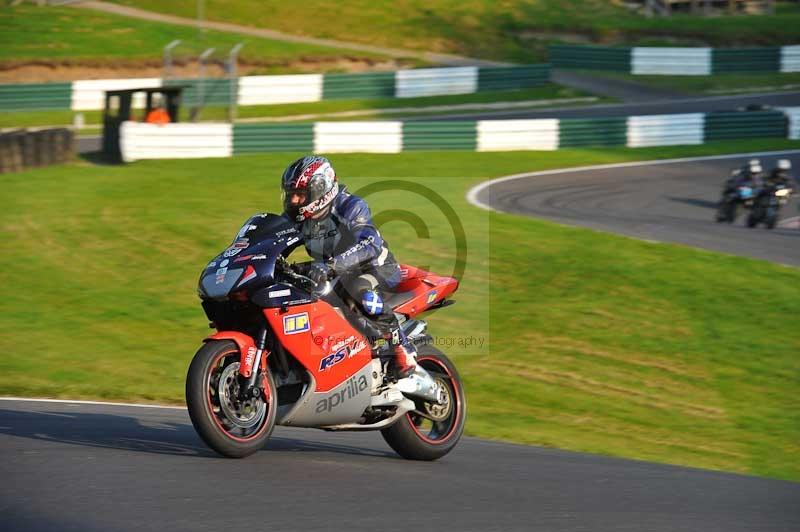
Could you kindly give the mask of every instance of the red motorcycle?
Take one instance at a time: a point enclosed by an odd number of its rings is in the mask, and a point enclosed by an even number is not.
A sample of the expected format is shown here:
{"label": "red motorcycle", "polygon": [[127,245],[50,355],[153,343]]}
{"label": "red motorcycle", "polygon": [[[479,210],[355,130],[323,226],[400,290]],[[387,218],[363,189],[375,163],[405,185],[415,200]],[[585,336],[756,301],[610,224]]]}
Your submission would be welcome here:
{"label": "red motorcycle", "polygon": [[402,281],[384,303],[394,309],[406,334],[418,346],[417,370],[409,377],[395,381],[387,367],[392,357],[390,345],[369,333],[367,321],[335,279],[319,285],[296,271],[286,258],[303,243],[298,229],[284,217],[264,213],[248,219],[230,246],[207,265],[200,277],[198,292],[211,326],[219,332],[206,338],[190,364],[186,385],[186,400],[191,421],[206,445],[227,457],[244,457],[262,449],[276,424],[330,430],[380,430],[387,443],[400,455],[409,459],[434,460],[448,453],[459,441],[465,421],[466,401],[458,372],[446,356],[434,347],[425,322],[416,318],[419,314],[454,302],[446,299],[458,288],[458,280],[401,265]]}

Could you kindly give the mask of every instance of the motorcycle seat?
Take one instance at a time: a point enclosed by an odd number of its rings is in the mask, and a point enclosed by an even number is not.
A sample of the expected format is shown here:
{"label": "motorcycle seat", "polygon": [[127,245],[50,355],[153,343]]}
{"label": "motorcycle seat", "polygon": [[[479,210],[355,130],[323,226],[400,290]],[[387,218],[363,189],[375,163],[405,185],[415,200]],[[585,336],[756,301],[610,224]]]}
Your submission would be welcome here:
{"label": "motorcycle seat", "polygon": [[385,302],[388,306],[392,308],[396,308],[406,303],[412,299],[417,295],[415,291],[411,291],[395,292],[390,292],[386,298]]}

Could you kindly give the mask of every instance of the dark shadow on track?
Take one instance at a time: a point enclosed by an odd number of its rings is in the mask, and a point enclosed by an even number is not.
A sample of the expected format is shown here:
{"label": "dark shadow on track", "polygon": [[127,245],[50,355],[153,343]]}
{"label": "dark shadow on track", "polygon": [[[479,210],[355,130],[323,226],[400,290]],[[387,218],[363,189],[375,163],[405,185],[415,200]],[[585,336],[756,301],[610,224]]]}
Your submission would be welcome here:
{"label": "dark shadow on track", "polygon": [[0,409],[0,433],[39,440],[92,447],[171,455],[193,455],[205,457],[218,456],[205,447],[190,425],[171,423],[144,424],[137,418],[117,415],[86,413],[67,413],[51,411],[28,412]]}
{"label": "dark shadow on track", "polygon": [[667,196],[670,201],[678,202],[693,206],[711,209],[716,209],[718,206],[718,202],[714,201],[692,198],[671,197]]}
{"label": "dark shadow on track", "polygon": [[[34,532],[51,532],[55,531],[66,532],[109,532],[106,528],[91,524],[84,520],[80,520],[77,518],[69,518],[61,515],[56,518],[37,512],[17,508],[13,508],[3,512],[3,529],[9,532],[15,531]],[[0,499],[0,504],[2,504],[2,499]]]}
{"label": "dark shadow on track", "polygon": [[267,444],[266,451],[299,452],[308,452],[313,453],[328,452],[358,456],[371,457],[390,458],[402,461],[407,462],[392,451],[382,451],[338,444],[329,444],[321,442],[298,439],[278,437],[272,436]]}
{"label": "dark shadow on track", "polygon": [[[205,458],[220,458],[222,457],[206,447],[190,423],[159,422],[147,423],[137,418],[121,415],[86,413],[68,413],[53,411],[28,412],[0,409],[0,433],[13,436],[73,445],[130,451],[152,454],[182,456],[195,456]],[[359,456],[400,458],[394,453],[352,446],[273,436],[268,442],[264,450],[270,452],[338,453]]]}

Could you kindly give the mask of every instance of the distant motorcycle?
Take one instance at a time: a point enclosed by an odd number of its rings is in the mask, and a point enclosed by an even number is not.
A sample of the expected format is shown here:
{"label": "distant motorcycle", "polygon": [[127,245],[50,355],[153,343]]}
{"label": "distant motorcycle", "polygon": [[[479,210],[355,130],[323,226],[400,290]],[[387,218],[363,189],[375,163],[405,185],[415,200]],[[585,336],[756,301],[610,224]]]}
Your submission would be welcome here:
{"label": "distant motorcycle", "polygon": [[756,196],[756,191],[752,186],[744,185],[737,185],[726,189],[719,203],[716,218],[716,222],[723,222],[732,223],[736,220],[737,209],[740,204],[745,208],[751,209]]}
{"label": "distant motorcycle", "polygon": [[776,225],[781,207],[787,203],[792,193],[792,189],[788,186],[784,184],[779,184],[766,187],[758,196],[754,201],[753,206],[747,220],[747,226],[752,228],[763,222],[768,229],[773,229]]}

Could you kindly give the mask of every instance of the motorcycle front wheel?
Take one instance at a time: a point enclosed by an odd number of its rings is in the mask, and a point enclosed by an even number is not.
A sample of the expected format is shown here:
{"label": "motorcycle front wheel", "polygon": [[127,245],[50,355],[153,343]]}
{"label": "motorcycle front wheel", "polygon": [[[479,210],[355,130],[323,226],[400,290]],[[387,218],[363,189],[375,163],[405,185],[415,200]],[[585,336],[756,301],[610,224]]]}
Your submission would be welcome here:
{"label": "motorcycle front wheel", "polygon": [[186,384],[186,403],[193,426],[206,444],[221,455],[234,458],[241,458],[254,453],[262,448],[270,436],[275,424],[277,408],[277,395],[275,383],[270,373],[261,376],[256,385],[261,391],[257,397],[240,398],[239,394],[241,382],[238,370],[241,357],[237,346],[232,340],[208,341],[195,355],[188,370]]}
{"label": "motorcycle front wheel", "polygon": [[452,362],[438,349],[426,345],[418,349],[417,361],[438,383],[444,389],[445,401],[441,404],[428,403],[420,399],[415,400],[417,408],[401,417],[398,421],[381,431],[383,438],[399,455],[407,459],[420,460],[435,460],[449,453],[458,442],[463,432],[466,412],[466,400],[460,378]]}
{"label": "motorcycle front wheel", "polygon": [[767,214],[765,220],[765,224],[768,229],[774,229],[777,223],[778,215],[778,209],[772,207],[768,209]]}

